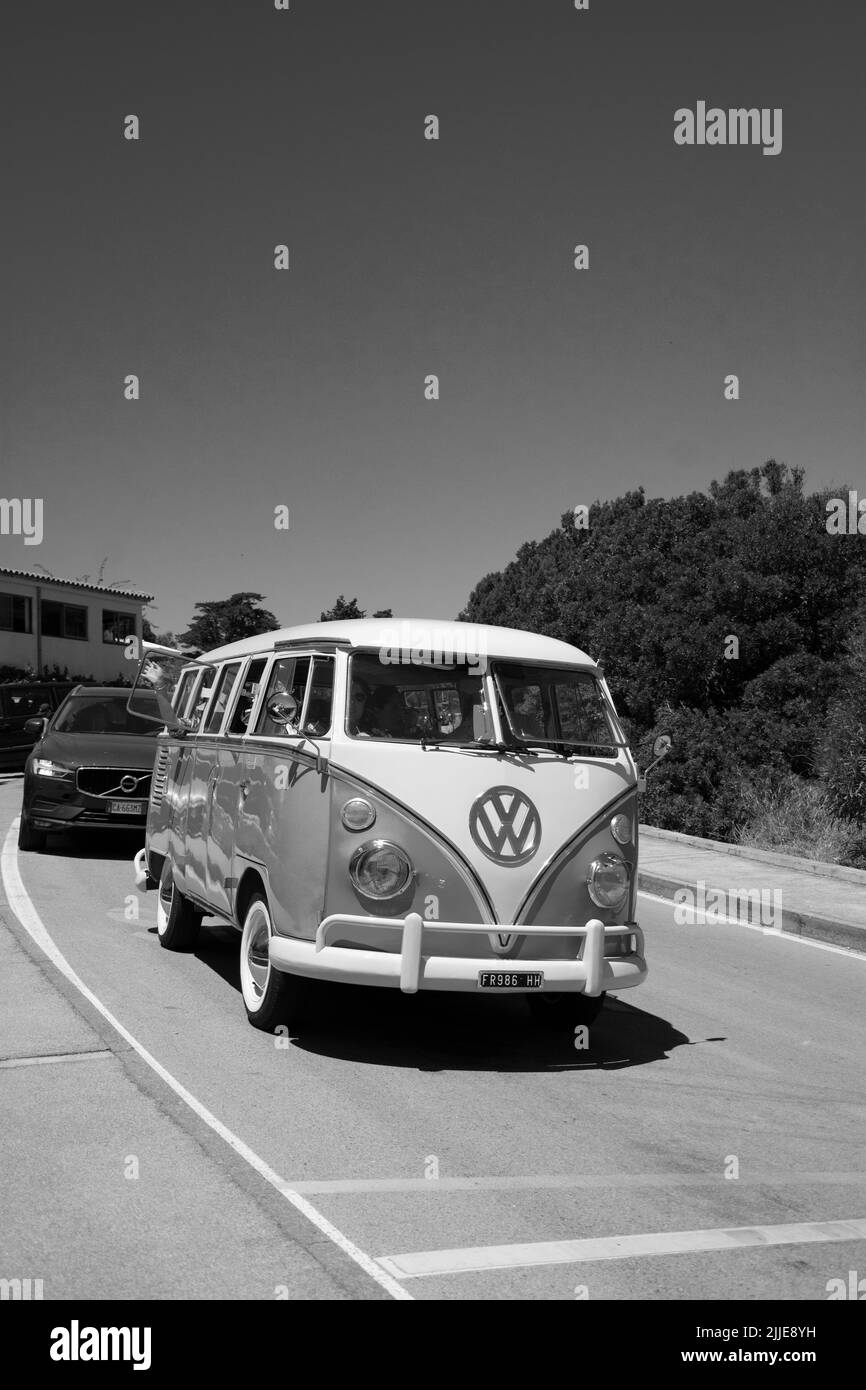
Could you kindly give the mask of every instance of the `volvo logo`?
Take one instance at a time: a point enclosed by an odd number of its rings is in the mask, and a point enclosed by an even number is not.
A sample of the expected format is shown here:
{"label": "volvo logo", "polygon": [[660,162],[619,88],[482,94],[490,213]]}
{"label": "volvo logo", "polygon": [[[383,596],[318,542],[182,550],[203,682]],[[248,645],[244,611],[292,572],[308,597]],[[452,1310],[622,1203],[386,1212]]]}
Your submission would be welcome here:
{"label": "volvo logo", "polygon": [[536,853],[541,837],[541,824],[539,814],[533,803],[521,792],[511,786],[498,786],[488,790],[472,804],[469,816],[469,829],[474,842],[485,856],[497,863],[513,866],[525,863]]}
{"label": "volvo logo", "polygon": [[126,775],[121,778],[120,784],[120,788],[125,794],[130,794],[136,790],[140,779],[130,775]]}

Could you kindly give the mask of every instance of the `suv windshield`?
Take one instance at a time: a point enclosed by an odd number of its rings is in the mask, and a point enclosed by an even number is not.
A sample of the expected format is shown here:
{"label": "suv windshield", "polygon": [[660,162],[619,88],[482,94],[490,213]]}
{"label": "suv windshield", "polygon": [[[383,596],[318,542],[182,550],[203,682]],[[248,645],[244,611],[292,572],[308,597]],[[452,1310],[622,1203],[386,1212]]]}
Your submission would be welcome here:
{"label": "suv windshield", "polygon": [[349,705],[346,715],[346,732],[353,737],[418,743],[423,742],[472,745],[481,740],[493,740],[494,733],[480,674],[472,672],[467,664],[442,665],[384,664],[377,654],[359,653],[351,658],[349,686]]}
{"label": "suv windshield", "polygon": [[[129,712],[126,707],[128,694],[110,695],[79,695],[70,697],[59,710],[52,728],[53,732],[71,734],[111,734],[156,737],[161,730],[158,726]],[[155,695],[151,695],[154,716],[160,717]],[[142,699],[142,691],[137,698]]]}
{"label": "suv windshield", "polygon": [[566,746],[569,753],[615,758],[617,746],[623,746],[622,736],[615,728],[599,682],[592,673],[573,669],[535,666],[512,662],[494,662],[492,668],[504,729],[521,742],[533,745]]}

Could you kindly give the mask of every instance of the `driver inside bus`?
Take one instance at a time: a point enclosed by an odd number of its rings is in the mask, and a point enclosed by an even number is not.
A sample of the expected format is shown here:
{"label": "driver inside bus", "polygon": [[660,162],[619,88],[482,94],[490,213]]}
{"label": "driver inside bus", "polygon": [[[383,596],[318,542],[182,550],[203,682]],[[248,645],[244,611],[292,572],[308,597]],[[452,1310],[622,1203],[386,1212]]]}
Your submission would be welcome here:
{"label": "driver inside bus", "polygon": [[486,731],[485,703],[479,679],[474,677],[458,681],[458,693],[461,711],[460,723],[448,734],[442,736],[439,741],[461,743],[472,742]]}
{"label": "driver inside bus", "polygon": [[520,738],[545,738],[545,732],[538,705],[538,697],[528,686],[513,686],[507,693],[515,732]]}

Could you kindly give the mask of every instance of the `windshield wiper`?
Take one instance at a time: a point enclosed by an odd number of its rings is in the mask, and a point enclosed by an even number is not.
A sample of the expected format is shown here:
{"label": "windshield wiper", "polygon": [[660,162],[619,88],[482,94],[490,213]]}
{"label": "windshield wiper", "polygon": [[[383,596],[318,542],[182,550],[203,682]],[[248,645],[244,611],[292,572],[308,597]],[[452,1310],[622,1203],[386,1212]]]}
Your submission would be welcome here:
{"label": "windshield wiper", "polygon": [[575,756],[573,754],[559,753],[558,749],[566,747],[570,748],[591,749],[616,748],[618,744],[613,740],[604,743],[584,740],[578,740],[562,738],[541,742],[527,741],[514,734],[515,741],[514,747],[522,751],[544,752],[554,752],[563,757]]}
{"label": "windshield wiper", "polygon": [[513,746],[514,751],[525,752],[552,752],[561,757],[567,757],[568,755],[559,751],[555,744],[536,744],[517,740]]}
{"label": "windshield wiper", "polygon": [[431,740],[422,735],[419,741],[420,746],[423,751],[448,749],[465,751],[500,752],[513,751],[510,746],[502,742],[497,743],[492,740],[485,742],[478,740],[463,742],[450,742]]}

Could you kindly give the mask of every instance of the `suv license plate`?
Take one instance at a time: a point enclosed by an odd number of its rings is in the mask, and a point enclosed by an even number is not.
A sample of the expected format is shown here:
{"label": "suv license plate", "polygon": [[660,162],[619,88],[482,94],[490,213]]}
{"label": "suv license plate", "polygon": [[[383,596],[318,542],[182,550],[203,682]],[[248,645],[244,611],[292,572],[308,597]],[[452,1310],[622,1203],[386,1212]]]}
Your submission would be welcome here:
{"label": "suv license plate", "polygon": [[542,988],[544,977],[543,972],[521,972],[483,971],[478,973],[478,988],[484,990],[504,990],[511,989],[534,990]]}
{"label": "suv license plate", "polygon": [[144,801],[111,800],[109,803],[109,814],[139,815],[143,814],[145,806]]}

